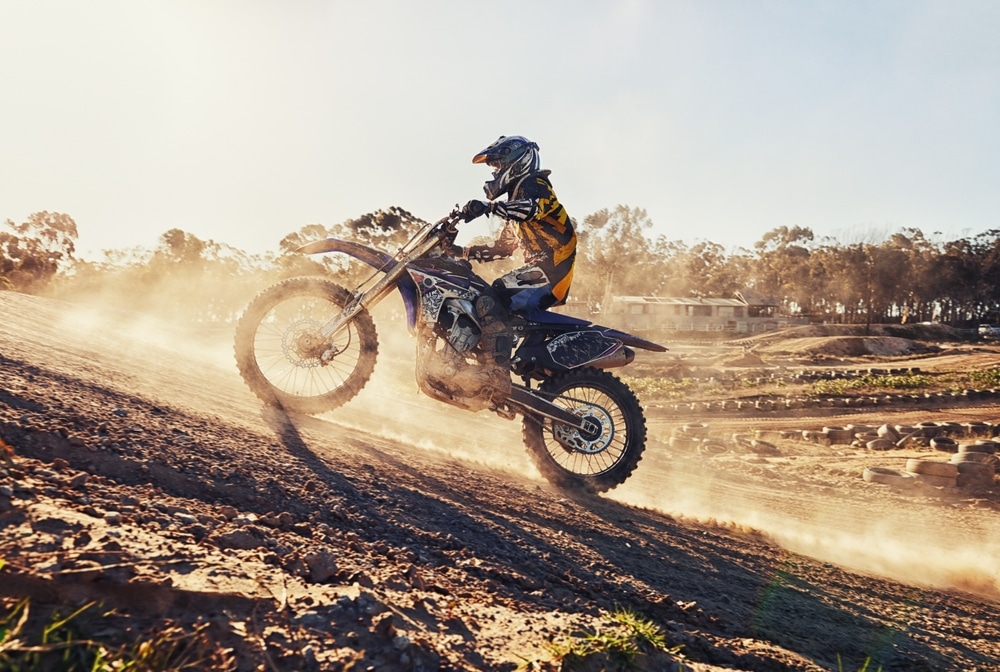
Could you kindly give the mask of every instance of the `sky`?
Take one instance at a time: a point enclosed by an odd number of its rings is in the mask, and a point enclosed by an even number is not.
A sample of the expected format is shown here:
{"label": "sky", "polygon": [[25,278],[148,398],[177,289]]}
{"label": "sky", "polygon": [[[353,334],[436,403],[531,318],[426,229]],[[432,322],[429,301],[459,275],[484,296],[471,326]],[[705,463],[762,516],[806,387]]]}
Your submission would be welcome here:
{"label": "sky", "polygon": [[[174,228],[252,253],[275,252],[281,238],[307,224],[331,224],[397,205],[430,222],[482,192],[491,171],[470,158],[501,135],[524,135],[537,143],[560,200],[575,219],[621,204],[646,210],[654,237],[750,248],[770,229],[801,226],[841,241],[864,232],[916,228],[949,240],[1000,227],[1000,2],[983,0],[351,0],[0,0],[0,220],[20,221],[41,210],[69,214],[79,226],[78,256],[97,261],[105,250],[156,246],[162,233]],[[475,222],[464,235],[487,234],[489,223]]]}

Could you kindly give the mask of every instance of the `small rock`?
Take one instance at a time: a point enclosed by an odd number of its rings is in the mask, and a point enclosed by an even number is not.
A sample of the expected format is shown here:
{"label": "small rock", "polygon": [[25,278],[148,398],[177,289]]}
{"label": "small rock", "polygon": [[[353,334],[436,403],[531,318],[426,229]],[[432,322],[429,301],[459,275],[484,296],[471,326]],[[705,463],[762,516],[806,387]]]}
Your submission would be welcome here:
{"label": "small rock", "polygon": [[247,550],[255,548],[259,548],[265,545],[265,540],[258,536],[244,529],[240,529],[215,536],[216,543],[223,548],[231,548]]}
{"label": "small rock", "polygon": [[375,616],[372,620],[372,628],[375,633],[387,640],[392,640],[396,635],[396,627],[394,621],[394,615],[390,612],[384,612]]}
{"label": "small rock", "polygon": [[80,472],[73,477],[69,482],[69,487],[72,489],[78,489],[84,486],[88,480],[90,475],[86,472]]}
{"label": "small rock", "polygon": [[373,588],[375,584],[374,580],[372,579],[370,575],[364,572],[359,572],[353,577],[355,582],[360,586],[368,588]]}
{"label": "small rock", "polygon": [[322,615],[316,611],[312,610],[301,613],[295,617],[295,621],[304,627],[317,629],[329,626],[330,622],[329,617]]}
{"label": "small rock", "polygon": [[122,514],[117,511],[106,511],[103,517],[105,521],[109,524],[114,525],[119,525],[122,521]]}
{"label": "small rock", "polygon": [[187,532],[193,536],[198,542],[208,536],[209,530],[207,527],[201,524],[195,524],[187,527]]}
{"label": "small rock", "polygon": [[336,575],[339,569],[331,552],[326,549],[319,549],[314,551],[307,553],[303,559],[306,565],[309,569],[310,576],[310,580],[315,583],[322,583]]}

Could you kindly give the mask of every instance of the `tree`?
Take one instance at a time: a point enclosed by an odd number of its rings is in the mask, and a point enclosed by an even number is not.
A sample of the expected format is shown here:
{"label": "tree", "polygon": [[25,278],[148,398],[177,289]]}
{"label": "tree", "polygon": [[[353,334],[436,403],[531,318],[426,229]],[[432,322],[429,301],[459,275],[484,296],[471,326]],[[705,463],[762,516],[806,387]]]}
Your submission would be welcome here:
{"label": "tree", "polygon": [[1000,230],[992,229],[977,235],[970,242],[970,250],[973,256],[967,261],[975,267],[975,284],[973,312],[972,318],[976,323],[985,322],[995,323],[1000,320]]}
{"label": "tree", "polygon": [[8,231],[0,231],[0,283],[13,289],[30,293],[44,290],[61,267],[74,261],[75,243],[78,236],[76,223],[68,214],[43,212],[32,213],[24,223],[16,224],[8,219],[5,224]]}
{"label": "tree", "polygon": [[902,255],[895,270],[897,278],[896,302],[902,323],[927,321],[934,318],[938,305],[935,268],[940,257],[940,249],[925,237],[920,229],[904,228],[889,236],[884,244],[886,248],[894,250]]}
{"label": "tree", "polygon": [[213,242],[206,243],[195,236],[180,229],[175,228],[167,231],[160,236],[160,243],[155,258],[170,263],[189,264],[187,265],[197,264],[203,260],[203,256],[210,247],[216,247]]}
{"label": "tree", "polygon": [[796,226],[791,228],[784,226],[769,231],[754,245],[757,255],[752,281],[747,284],[762,294],[778,301],[789,311],[794,303],[800,311],[809,312],[813,311],[814,298],[817,294],[812,269],[812,244],[815,236],[810,228]]}
{"label": "tree", "polygon": [[620,294],[646,294],[651,285],[646,270],[650,264],[650,241],[643,232],[653,226],[645,210],[619,205],[612,211],[603,209],[586,217],[580,230],[582,253],[578,252],[578,264],[587,274],[591,274],[600,289],[602,309],[606,309],[611,300],[612,292]]}
{"label": "tree", "polygon": [[740,260],[738,257],[729,257],[722,245],[708,241],[701,241],[693,246],[682,256],[683,262],[680,266],[684,271],[688,294],[713,297],[734,296],[736,292],[745,287]]}
{"label": "tree", "polygon": [[359,264],[345,255],[328,255],[305,260],[299,255],[294,255],[295,250],[307,243],[329,238],[340,238],[364,244],[392,254],[428,223],[399,207],[391,207],[387,210],[379,210],[327,227],[320,224],[310,224],[286,235],[278,245],[284,256],[277,262],[291,270],[302,271],[307,269],[312,273],[325,272],[335,276],[349,286],[355,285],[371,274],[371,269],[366,266],[359,268]]}

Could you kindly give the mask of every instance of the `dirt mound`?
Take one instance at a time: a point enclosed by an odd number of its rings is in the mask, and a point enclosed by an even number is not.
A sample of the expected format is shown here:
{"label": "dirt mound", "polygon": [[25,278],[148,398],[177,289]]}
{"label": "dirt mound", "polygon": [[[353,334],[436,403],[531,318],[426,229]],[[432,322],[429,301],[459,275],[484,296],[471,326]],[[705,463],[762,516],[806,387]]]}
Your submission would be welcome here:
{"label": "dirt mound", "polygon": [[839,336],[825,337],[818,336],[814,337],[798,337],[774,342],[758,347],[757,352],[777,354],[853,357],[873,356],[888,357],[902,356],[927,351],[927,347],[911,339],[888,336]]}
{"label": "dirt mound", "polygon": [[739,368],[754,368],[767,366],[767,363],[757,354],[748,352],[734,358],[723,359],[717,363],[717,366]]}
{"label": "dirt mound", "polygon": [[866,326],[861,325],[818,324],[800,326],[761,334],[740,340],[741,343],[752,346],[759,346],[779,341],[799,339],[862,337],[889,337],[932,342],[969,340],[962,331],[943,324],[929,324],[895,325],[891,324]]}

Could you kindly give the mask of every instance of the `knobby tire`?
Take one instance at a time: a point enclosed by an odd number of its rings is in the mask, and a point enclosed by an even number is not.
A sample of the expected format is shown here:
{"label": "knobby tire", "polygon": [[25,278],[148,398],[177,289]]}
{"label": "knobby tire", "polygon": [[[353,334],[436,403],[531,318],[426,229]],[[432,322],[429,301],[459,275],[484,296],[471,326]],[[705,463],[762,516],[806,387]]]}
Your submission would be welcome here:
{"label": "knobby tire", "polygon": [[534,463],[544,478],[558,487],[600,493],[620,485],[632,474],[641,459],[646,439],[646,421],[641,407],[634,393],[618,378],[603,370],[587,367],[556,375],[541,384],[537,390],[555,403],[571,409],[582,409],[591,404],[602,410],[599,414],[604,418],[610,432],[600,443],[607,444],[604,449],[590,453],[572,450],[555,438],[552,420],[524,416],[522,427],[522,438]]}
{"label": "knobby tire", "polygon": [[325,278],[303,277],[284,280],[263,291],[251,301],[238,322],[234,345],[237,365],[242,378],[254,394],[268,405],[303,414],[317,414],[335,409],[356,396],[370,379],[378,355],[378,339],[374,323],[368,311],[360,311],[347,326],[334,336],[334,343],[344,351],[325,364],[316,357],[305,355],[293,346],[302,335],[314,331],[338,314],[351,297],[348,290]]}

